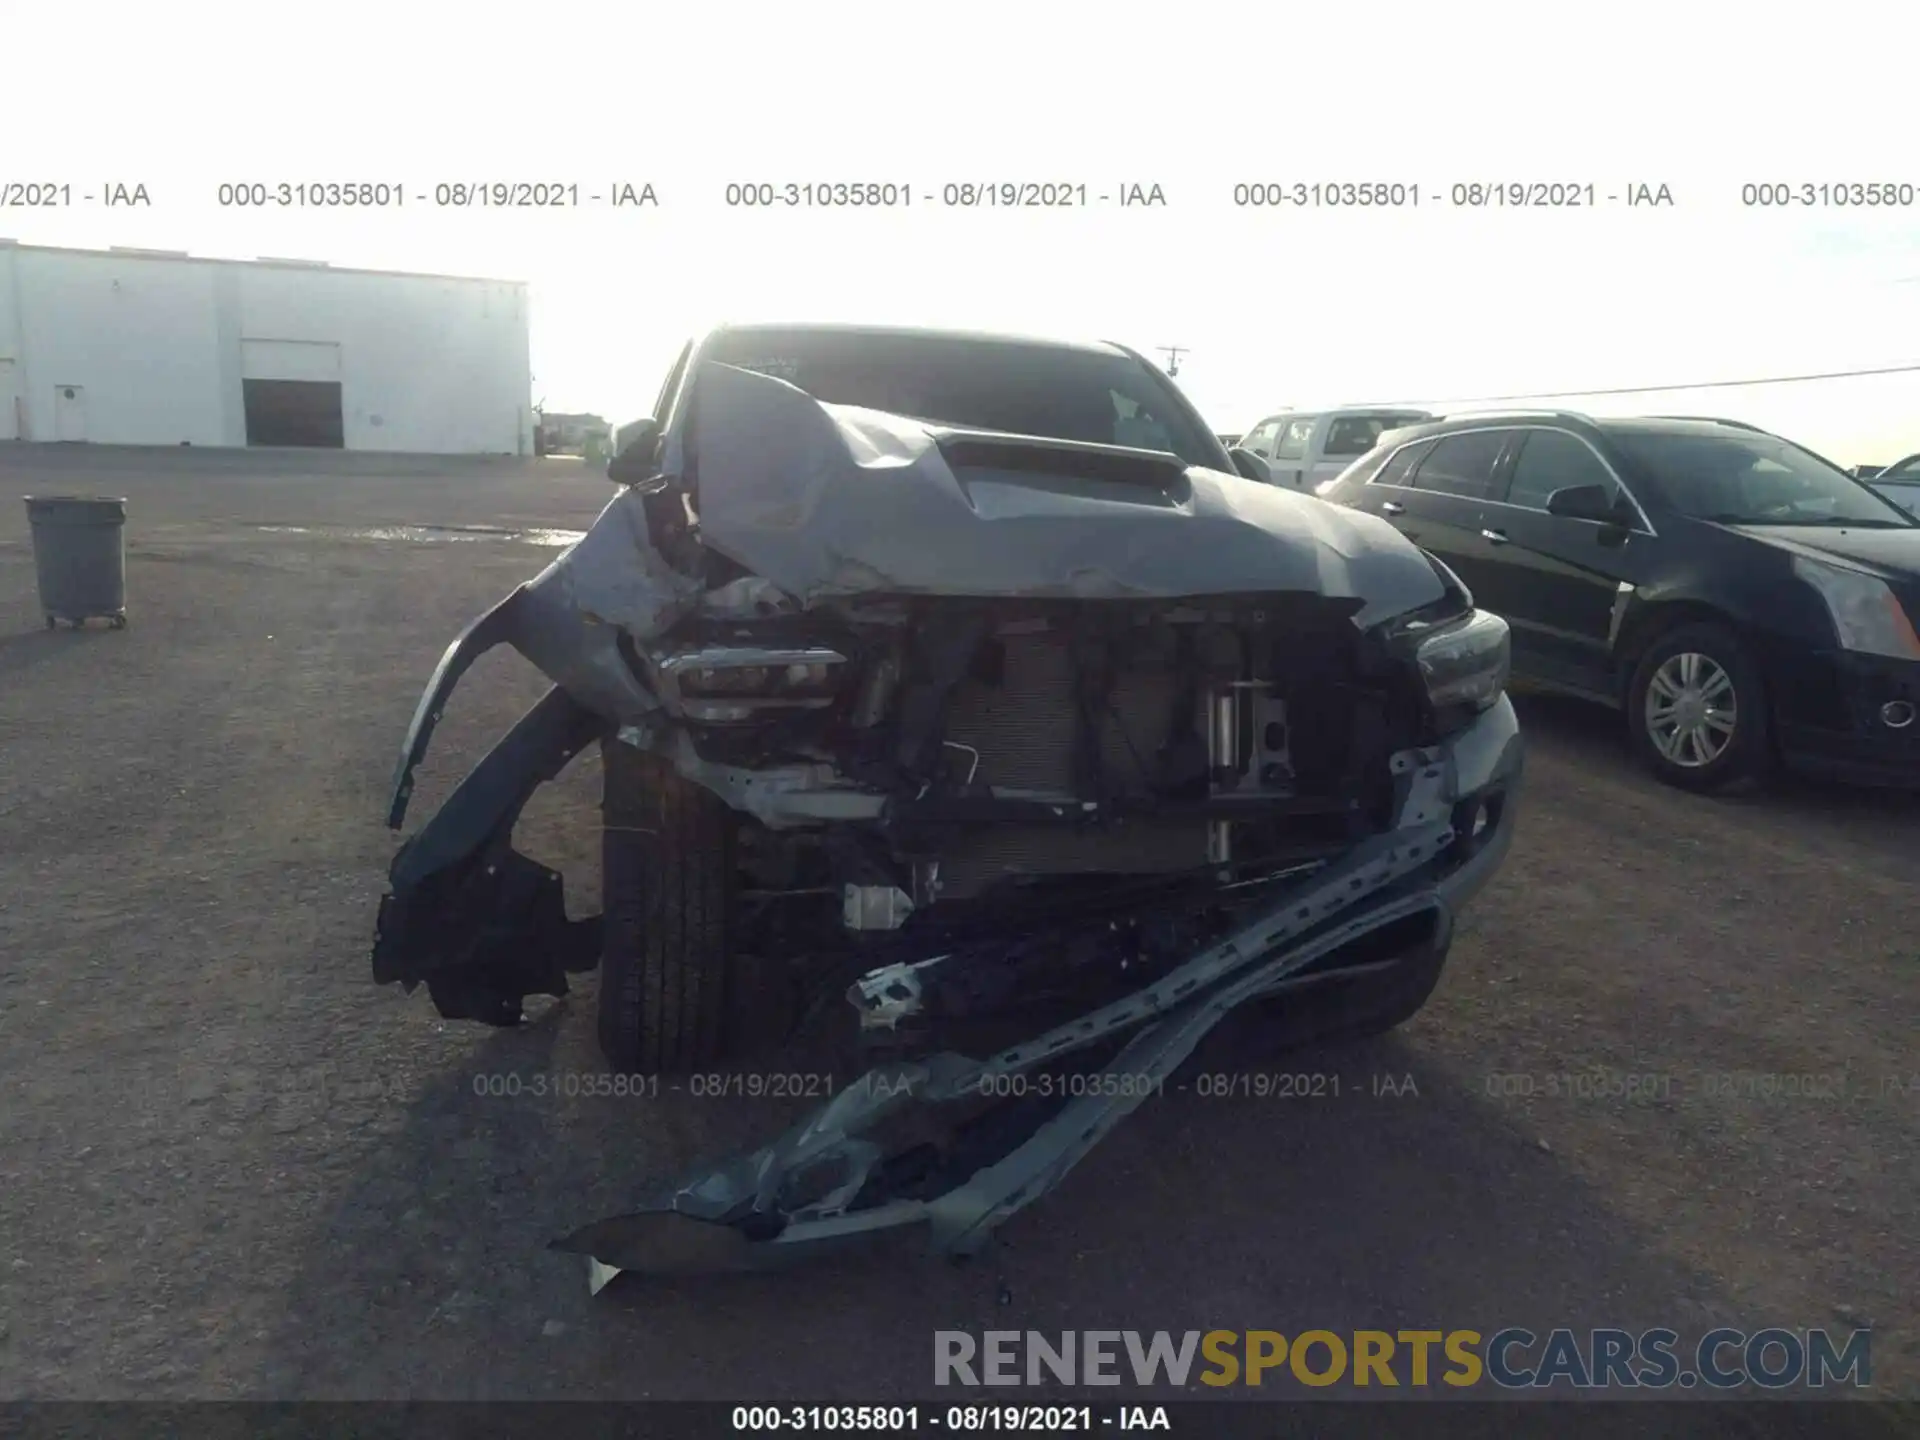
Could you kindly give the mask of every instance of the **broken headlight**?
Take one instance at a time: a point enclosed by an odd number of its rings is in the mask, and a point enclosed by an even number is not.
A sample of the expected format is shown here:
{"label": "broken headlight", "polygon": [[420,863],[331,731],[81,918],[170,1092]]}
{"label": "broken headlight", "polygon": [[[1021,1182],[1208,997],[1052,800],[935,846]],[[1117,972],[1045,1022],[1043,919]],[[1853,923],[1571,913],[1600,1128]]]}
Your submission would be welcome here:
{"label": "broken headlight", "polygon": [[1477,713],[1491,707],[1505,691],[1511,671],[1509,625],[1496,614],[1475,610],[1458,620],[1432,629],[1413,642],[1413,657],[1423,683],[1428,703],[1437,714]]}
{"label": "broken headlight", "polygon": [[654,662],[662,687],[690,719],[716,723],[750,720],[770,709],[818,709],[833,703],[846,670],[846,656],[825,648],[770,649],[755,647],[705,647],[660,655]]}
{"label": "broken headlight", "polygon": [[830,661],[811,661],[780,665],[706,666],[684,670],[678,677],[682,695],[690,697],[809,695],[830,692],[833,673]]}

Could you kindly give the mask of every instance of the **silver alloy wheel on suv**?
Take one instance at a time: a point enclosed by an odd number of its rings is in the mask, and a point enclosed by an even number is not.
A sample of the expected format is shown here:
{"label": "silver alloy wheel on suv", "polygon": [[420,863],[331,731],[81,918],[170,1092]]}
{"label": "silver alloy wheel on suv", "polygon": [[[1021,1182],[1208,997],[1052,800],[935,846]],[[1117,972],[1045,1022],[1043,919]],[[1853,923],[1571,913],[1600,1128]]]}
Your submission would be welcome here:
{"label": "silver alloy wheel on suv", "polygon": [[1701,619],[1684,622],[1656,637],[1639,655],[1626,690],[1625,708],[1634,747],[1659,779],[1681,788],[1706,792],[1766,773],[1774,761],[1765,688],[1759,668],[1741,635],[1724,621]]}
{"label": "silver alloy wheel on suv", "polygon": [[1649,738],[1662,755],[1674,764],[1695,770],[1719,759],[1735,737],[1739,709],[1732,677],[1710,656],[1691,650],[1669,656],[1655,669],[1645,695],[1644,718]]}

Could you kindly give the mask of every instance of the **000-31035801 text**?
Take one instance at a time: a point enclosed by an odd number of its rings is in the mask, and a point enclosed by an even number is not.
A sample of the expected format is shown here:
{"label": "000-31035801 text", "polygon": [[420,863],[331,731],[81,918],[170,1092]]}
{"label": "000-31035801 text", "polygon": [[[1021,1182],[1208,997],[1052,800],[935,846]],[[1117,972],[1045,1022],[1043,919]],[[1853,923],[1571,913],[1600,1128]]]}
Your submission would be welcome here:
{"label": "000-31035801 text", "polygon": [[267,182],[223,182],[216,190],[216,203],[223,208],[397,208],[405,205],[405,185],[394,182],[360,181],[335,181]]}

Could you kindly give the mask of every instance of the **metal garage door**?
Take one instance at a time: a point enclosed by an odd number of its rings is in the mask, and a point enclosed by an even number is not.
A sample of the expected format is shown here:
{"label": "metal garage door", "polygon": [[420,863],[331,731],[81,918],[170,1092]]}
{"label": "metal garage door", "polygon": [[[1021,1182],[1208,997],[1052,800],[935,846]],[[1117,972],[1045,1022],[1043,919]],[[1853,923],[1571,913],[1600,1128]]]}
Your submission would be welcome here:
{"label": "metal garage door", "polygon": [[242,339],[243,406],[248,446],[286,446],[344,448],[344,423],[340,347],[337,343]]}

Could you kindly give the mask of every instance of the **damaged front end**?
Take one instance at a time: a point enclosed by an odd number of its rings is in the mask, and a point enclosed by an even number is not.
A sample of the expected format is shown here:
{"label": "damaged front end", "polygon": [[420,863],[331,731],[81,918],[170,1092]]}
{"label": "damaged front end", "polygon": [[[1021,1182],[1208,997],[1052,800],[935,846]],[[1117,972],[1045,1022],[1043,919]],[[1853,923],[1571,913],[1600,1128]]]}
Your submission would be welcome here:
{"label": "damaged front end", "polygon": [[[646,481],[621,491],[581,543],[468,630],[445,654],[409,729],[389,820],[398,829],[431,731],[459,677],[486,648],[509,643],[556,683],[396,857],[374,949],[377,979],[427,985],[443,1015],[515,1024],[528,994],[566,994],[567,978],[607,957],[602,1014],[616,959],[645,948],[650,1005],[677,1006],[686,1044],[725,1027],[694,1004],[749,1005],[770,975],[837,1008],[864,1073],[788,1134],[555,1243],[590,1258],[594,1274],[748,1267],[905,1226],[925,1226],[940,1251],[970,1254],[1007,1217],[1052,1187],[1119,1119],[1165,1085],[1211,1029],[1244,1006],[1285,1011],[1310,993],[1377,993],[1374,1020],[1425,999],[1459,910],[1505,853],[1522,759],[1506,696],[1506,627],[1380,521],[1142,450],[967,430],[822,404],[781,380],[710,362]],[[606,758],[610,920],[568,921],[558,876],[511,849],[512,825],[533,790],[597,740]],[[631,838],[639,897],[614,893]]]}
{"label": "damaged front end", "polygon": [[[629,1214],[594,1223],[555,1243],[554,1248],[587,1256],[595,1290],[622,1271],[663,1274],[756,1268],[895,1229],[924,1226],[936,1251],[957,1257],[978,1251],[998,1225],[1049,1190],[1123,1117],[1163,1088],[1203,1038],[1233,1010],[1330,978],[1352,979],[1405,962],[1398,946],[1385,953],[1365,947],[1369,937],[1398,932],[1399,941],[1445,948],[1455,912],[1497,866],[1512,833],[1504,805],[1518,777],[1517,725],[1504,704],[1451,745],[1404,752],[1391,762],[1398,801],[1392,827],[1308,876],[1270,876],[1227,931],[1147,984],[979,1060],[948,1049],[875,1066],[775,1142],[662,1189]],[[959,956],[877,970],[855,982],[848,995],[865,1031],[887,1035],[918,1017]],[[928,1139],[924,1123],[890,1146],[885,1131],[910,1108],[948,1107],[955,1115]]]}

